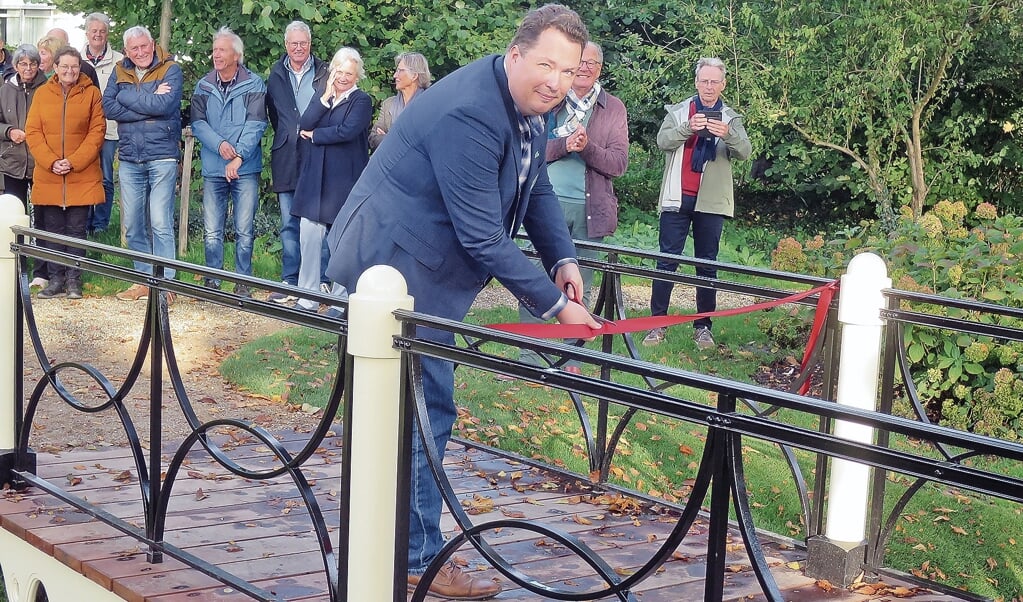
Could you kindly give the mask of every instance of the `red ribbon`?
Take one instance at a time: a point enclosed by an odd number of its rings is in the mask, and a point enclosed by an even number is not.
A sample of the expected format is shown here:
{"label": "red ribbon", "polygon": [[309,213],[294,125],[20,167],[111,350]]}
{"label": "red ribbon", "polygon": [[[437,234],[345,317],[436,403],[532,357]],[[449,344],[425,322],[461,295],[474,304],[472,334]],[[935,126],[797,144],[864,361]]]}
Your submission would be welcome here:
{"label": "red ribbon", "polygon": [[[601,328],[594,329],[584,324],[528,323],[517,322],[490,325],[491,328],[511,333],[545,339],[589,339],[602,335],[616,335],[649,330],[658,327],[667,327],[690,322],[703,317],[726,317],[763,310],[798,301],[814,295],[819,294],[814,320],[802,360],[801,369],[804,370],[823,328],[829,308],[840,281],[836,280],[826,284],[782,298],[742,307],[710,312],[681,315],[651,316],[640,317],[604,323]],[[808,379],[800,389],[799,394],[805,394],[810,384]]]}

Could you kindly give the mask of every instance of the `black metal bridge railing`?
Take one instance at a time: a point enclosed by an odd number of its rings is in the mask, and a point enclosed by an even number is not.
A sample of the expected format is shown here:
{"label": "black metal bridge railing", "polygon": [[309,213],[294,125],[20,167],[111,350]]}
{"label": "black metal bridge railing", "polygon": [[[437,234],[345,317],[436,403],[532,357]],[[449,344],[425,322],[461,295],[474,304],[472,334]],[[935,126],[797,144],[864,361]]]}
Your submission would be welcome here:
{"label": "black metal bridge railing", "polygon": [[[15,383],[17,447],[2,454],[2,481],[35,486],[119,529],[145,545],[154,563],[169,555],[260,600],[277,597],[163,540],[166,503],[187,453],[198,446],[231,473],[251,479],[289,478],[303,497],[312,528],[317,532],[332,600],[345,599],[339,560],[349,555],[342,538],[340,550],[333,550],[321,518],[326,511],[311,497],[302,469],[344,404],[350,407],[350,357],[345,353],[349,323],[254,299],[244,298],[163,276],[166,269],[235,281],[258,289],[295,293],[292,287],[40,232],[15,226],[14,255],[77,265],[88,272],[152,287],[145,322],[132,365],[119,385],[84,361],[51,365],[34,323],[34,311],[25,273],[17,274],[16,363],[24,365],[22,332],[27,331],[43,376],[33,384]],[[406,360],[406,430],[425,412],[418,372],[418,357],[435,357],[467,367],[506,374],[570,393],[585,436],[588,460],[598,486],[615,489],[607,476],[622,433],[636,412],[647,412],[706,428],[707,440],[688,500],[677,506],[682,520],[640,570],[628,576],[617,575],[597,553],[570,535],[518,520],[478,521],[464,512],[439,467],[440,450],[428,448],[447,504],[463,531],[446,548],[434,567],[467,541],[514,584],[549,599],[582,600],[608,596],[633,600],[632,588],[651,576],[683,539],[704,505],[709,509],[711,531],[705,600],[720,600],[725,574],[725,533],[731,508],[764,593],[772,600],[783,599],[765,561],[746,487],[742,440],[752,438],[777,444],[796,478],[809,535],[820,534],[828,458],[842,458],[874,467],[880,476],[890,472],[1015,501],[1023,501],[1023,482],[1013,476],[974,468],[958,460],[979,455],[1023,461],[1023,446],[888,413],[848,409],[835,403],[643,362],[630,336],[624,336],[627,356],[612,354],[612,341],[604,337],[599,351],[523,337],[406,311],[397,311],[402,333],[392,341]],[[320,423],[300,452],[289,452],[262,428],[229,418],[201,422],[181,381],[166,300],[167,291],[339,335],[338,372]],[[69,407],[85,413],[114,412],[120,419],[134,453],[146,523],[140,528],[126,522],[51,482],[35,477],[30,435],[38,401],[50,389]],[[796,288],[823,283],[820,279],[718,263],[719,272],[735,275],[710,281],[695,276],[665,273],[635,263],[659,255],[603,245],[590,245],[606,254],[605,260],[582,260],[604,273],[596,311],[611,320],[626,317],[621,277],[669,279],[683,285],[712,287],[758,298],[786,298]],[[487,543],[485,532],[492,529],[521,529],[555,539],[584,559],[605,584],[588,592],[561,591],[524,575]],[[209,431],[220,426],[234,426],[265,444],[277,462],[273,469],[254,470],[240,464],[210,440]],[[166,378],[192,431],[166,465],[160,456],[163,382]],[[150,447],[147,455],[124,403],[147,361],[150,367]],[[127,259],[141,259],[155,266],[152,276],[93,258],[82,259],[37,246],[31,239],[51,240]],[[824,367],[824,395],[832,391],[839,329],[833,313],[813,358]],[[87,405],[62,384],[62,375],[71,371],[86,375],[99,385],[107,399],[98,405]],[[856,443],[833,435],[829,425],[838,420],[866,425],[877,431],[876,443]],[[863,562],[866,570],[881,570],[883,544],[892,519],[883,522],[875,512],[871,538],[873,553]],[[896,434],[957,452],[937,462],[932,453],[896,448],[888,444]],[[537,350],[549,365],[532,367],[491,351],[497,345]],[[449,331],[468,345],[444,345],[415,336],[419,327]],[[816,454],[818,470],[811,488],[795,460],[795,449]],[[995,332],[963,322],[938,324],[1018,340],[1023,332],[1007,326]],[[715,393],[718,402],[712,407],[675,393],[687,386]],[[596,379],[556,369],[570,361],[591,365],[600,376]],[[820,420],[820,429],[803,428],[781,416],[782,410]],[[891,329],[899,320],[920,321],[931,319],[891,309],[886,314]],[[580,398],[598,399],[596,418],[590,415]],[[335,305],[335,298],[302,291],[303,295]],[[395,592],[404,591],[403,574],[397,570]],[[885,372],[884,391],[893,391],[891,373]],[[639,380],[644,386],[622,384],[626,377]],[[889,338],[888,354],[901,347]],[[998,311],[1002,308],[970,306],[981,311]],[[679,257],[683,265],[700,261]]]}

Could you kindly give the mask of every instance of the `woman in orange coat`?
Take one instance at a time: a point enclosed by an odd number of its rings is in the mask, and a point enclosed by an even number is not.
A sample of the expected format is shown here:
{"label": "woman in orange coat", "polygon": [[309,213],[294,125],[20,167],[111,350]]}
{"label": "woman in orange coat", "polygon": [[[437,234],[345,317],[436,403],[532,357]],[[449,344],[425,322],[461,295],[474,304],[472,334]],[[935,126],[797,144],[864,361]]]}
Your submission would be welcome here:
{"label": "woman in orange coat", "polygon": [[[77,50],[65,46],[54,55],[55,73],[37,92],[26,119],[26,140],[35,162],[33,174],[33,203],[40,229],[57,234],[85,239],[89,207],[105,200],[99,156],[104,139],[106,124],[101,104],[102,93],[87,76],[81,74],[81,55]],[[41,298],[61,297],[82,298],[81,272],[79,268],[50,263],[50,283],[37,295]],[[85,250],[46,242],[47,247],[84,257]]]}

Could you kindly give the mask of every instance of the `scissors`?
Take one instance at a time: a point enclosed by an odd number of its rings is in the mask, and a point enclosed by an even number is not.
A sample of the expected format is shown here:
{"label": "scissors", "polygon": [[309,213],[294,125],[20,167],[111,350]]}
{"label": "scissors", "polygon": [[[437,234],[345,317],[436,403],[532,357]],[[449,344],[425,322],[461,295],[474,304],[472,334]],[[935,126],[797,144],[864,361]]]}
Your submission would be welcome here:
{"label": "scissors", "polygon": [[[582,299],[577,299],[575,293],[575,287],[570,283],[565,283],[565,294],[574,302],[582,304]],[[614,326],[616,323],[592,312],[589,312],[591,318],[601,325],[607,325]]]}

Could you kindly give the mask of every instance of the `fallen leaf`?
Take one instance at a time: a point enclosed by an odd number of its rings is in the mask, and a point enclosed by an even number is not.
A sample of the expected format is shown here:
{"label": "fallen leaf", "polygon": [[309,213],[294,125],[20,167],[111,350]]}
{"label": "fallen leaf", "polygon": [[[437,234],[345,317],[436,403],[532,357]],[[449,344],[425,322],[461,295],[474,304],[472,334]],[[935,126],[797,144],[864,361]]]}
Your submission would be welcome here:
{"label": "fallen leaf", "polygon": [[114,480],[120,482],[129,482],[133,480],[133,474],[128,470],[124,470],[119,473],[113,477]]}
{"label": "fallen leaf", "polygon": [[460,503],[466,510],[467,514],[474,515],[484,514],[494,511],[494,502],[491,498],[477,494],[474,494],[473,499],[469,500],[464,500]]}

